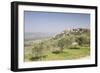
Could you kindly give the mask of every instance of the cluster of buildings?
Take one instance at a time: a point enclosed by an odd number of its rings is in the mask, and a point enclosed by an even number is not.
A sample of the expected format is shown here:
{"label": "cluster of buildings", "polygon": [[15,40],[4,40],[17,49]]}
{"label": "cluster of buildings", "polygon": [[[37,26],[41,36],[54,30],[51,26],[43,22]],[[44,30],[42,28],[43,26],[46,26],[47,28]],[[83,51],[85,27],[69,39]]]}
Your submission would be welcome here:
{"label": "cluster of buildings", "polygon": [[61,33],[65,33],[66,34],[72,32],[81,32],[79,33],[85,32],[89,32],[91,30],[88,28],[69,28],[71,29],[66,29]]}

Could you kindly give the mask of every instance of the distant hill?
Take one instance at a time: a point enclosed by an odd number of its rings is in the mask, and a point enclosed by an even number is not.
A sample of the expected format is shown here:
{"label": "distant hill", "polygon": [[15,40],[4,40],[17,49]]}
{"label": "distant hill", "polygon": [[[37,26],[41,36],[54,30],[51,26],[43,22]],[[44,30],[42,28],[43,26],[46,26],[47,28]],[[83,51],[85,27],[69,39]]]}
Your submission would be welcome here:
{"label": "distant hill", "polygon": [[66,29],[59,33],[58,34],[54,33],[47,33],[37,32],[29,33],[25,33],[24,36],[25,41],[35,40],[39,40],[47,38],[51,38],[56,39],[66,35],[66,36],[71,35],[79,35],[85,33],[86,34],[90,34],[90,29],[84,28],[76,28],[74,29]]}
{"label": "distant hill", "polygon": [[25,33],[24,38],[25,36],[24,40],[25,38],[25,41],[30,40],[37,40],[41,39],[48,38],[52,37],[54,34],[55,33],[45,33],[39,32],[36,32],[32,33]]}
{"label": "distant hill", "polygon": [[77,28],[73,29],[66,29],[61,32],[54,37],[52,38],[55,39],[59,38],[63,36],[76,35],[86,34],[90,35],[90,29],[86,28]]}

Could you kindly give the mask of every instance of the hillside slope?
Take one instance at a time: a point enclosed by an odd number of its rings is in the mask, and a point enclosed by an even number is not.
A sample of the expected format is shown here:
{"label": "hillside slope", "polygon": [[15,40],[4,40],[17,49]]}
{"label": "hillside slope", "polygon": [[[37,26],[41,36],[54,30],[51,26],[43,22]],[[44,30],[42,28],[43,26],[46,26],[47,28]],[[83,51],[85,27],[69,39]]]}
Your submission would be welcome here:
{"label": "hillside slope", "polygon": [[90,31],[89,29],[81,28],[77,28],[75,29],[65,30],[51,38],[39,41],[38,42],[36,41],[29,46],[26,46],[25,49],[25,61],[34,61],[49,60],[61,60],[74,59],[78,59],[85,56],[89,56],[90,52]]}

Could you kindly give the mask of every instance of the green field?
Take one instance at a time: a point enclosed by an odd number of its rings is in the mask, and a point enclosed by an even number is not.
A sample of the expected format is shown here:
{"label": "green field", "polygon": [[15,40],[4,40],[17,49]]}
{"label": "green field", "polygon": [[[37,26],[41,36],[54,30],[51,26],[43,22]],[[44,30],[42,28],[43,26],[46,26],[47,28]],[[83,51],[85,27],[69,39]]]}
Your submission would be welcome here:
{"label": "green field", "polygon": [[[89,47],[80,47],[80,49],[68,49],[68,48],[64,48],[63,52],[60,53],[55,53],[55,52],[49,52],[45,55],[45,57],[42,57],[40,60],[72,60],[72,59],[80,59],[80,58],[83,58],[83,57],[88,56],[90,55],[90,48]],[[27,53],[25,53],[25,61],[34,61],[35,59],[34,58],[32,59],[32,55],[31,52],[32,52],[32,49],[29,49],[29,47],[25,48],[25,52],[27,52]],[[39,59],[36,60],[39,61]],[[31,47],[30,47],[31,48]]]}

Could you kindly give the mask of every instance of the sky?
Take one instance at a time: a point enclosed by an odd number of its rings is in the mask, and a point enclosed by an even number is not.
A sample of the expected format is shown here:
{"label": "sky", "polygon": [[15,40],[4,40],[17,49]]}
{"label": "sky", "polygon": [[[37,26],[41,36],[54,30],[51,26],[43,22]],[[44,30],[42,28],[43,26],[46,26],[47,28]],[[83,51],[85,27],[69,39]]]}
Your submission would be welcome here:
{"label": "sky", "polygon": [[63,31],[64,29],[71,28],[89,28],[90,26],[90,14],[78,13],[67,13],[53,12],[43,12],[29,11],[24,11],[24,32],[27,33],[39,32],[46,33],[54,33]]}

